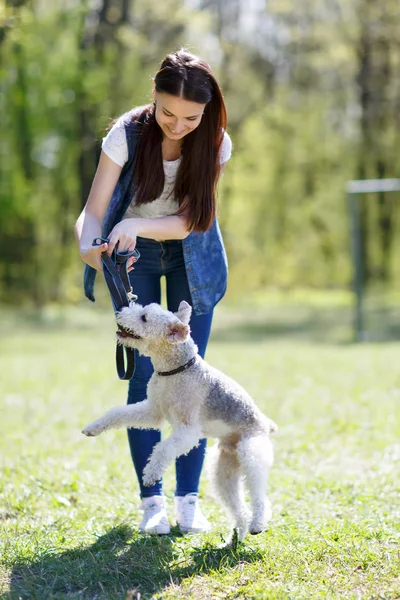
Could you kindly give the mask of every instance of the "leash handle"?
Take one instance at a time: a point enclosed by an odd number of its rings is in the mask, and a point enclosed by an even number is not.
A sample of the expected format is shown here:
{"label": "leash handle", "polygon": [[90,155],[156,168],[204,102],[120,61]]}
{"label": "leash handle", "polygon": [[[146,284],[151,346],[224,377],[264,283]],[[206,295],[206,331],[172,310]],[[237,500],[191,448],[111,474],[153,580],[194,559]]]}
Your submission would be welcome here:
{"label": "leash handle", "polygon": [[[106,251],[102,252],[103,273],[105,274],[106,281],[109,286],[110,292],[113,302],[115,312],[119,311],[123,306],[129,306],[130,301],[136,301],[138,297],[134,294],[130,284],[127,263],[129,258],[134,257],[136,262],[140,257],[140,253],[136,248],[131,251],[126,250],[118,252],[115,247],[110,257]],[[99,246],[105,243],[109,243],[109,239],[98,237],[93,240],[92,245]],[[104,272],[104,266],[107,270],[108,276]],[[123,286],[121,286],[121,279]]]}
{"label": "leash handle", "polygon": [[[132,251],[127,250],[119,252],[114,248],[112,255],[108,256],[107,251],[102,252],[102,261],[104,278],[108,287],[115,312],[119,312],[124,307],[129,307],[130,303],[137,300],[137,295],[134,294],[130,284],[127,264],[129,258],[134,257],[136,262],[140,258],[140,253],[136,248]],[[130,380],[134,374],[135,366],[134,350],[117,344],[116,349],[116,364],[118,376],[122,380]],[[98,237],[93,240],[92,245],[99,246],[105,243],[110,243],[107,238]],[[124,350],[126,358],[126,365],[125,367]]]}
{"label": "leash handle", "polygon": [[[135,370],[135,357],[134,350],[117,344],[116,347],[116,363],[117,373],[120,380],[129,380],[133,377]],[[126,364],[125,366],[124,352],[126,359]]]}

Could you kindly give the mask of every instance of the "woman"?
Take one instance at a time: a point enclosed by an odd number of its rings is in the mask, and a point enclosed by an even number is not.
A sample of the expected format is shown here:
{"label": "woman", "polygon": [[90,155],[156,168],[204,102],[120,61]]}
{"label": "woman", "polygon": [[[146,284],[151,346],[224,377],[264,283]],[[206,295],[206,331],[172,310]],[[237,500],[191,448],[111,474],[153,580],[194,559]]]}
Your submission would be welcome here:
{"label": "woman", "polygon": [[[106,250],[110,255],[117,244],[120,251],[137,247],[141,255],[131,276],[133,289],[142,305],[161,301],[160,278],[165,275],[168,310],[176,311],[181,300],[186,300],[194,307],[190,324],[192,337],[198,346],[200,355],[204,356],[210,332],[214,306],[225,293],[227,274],[226,257],[215,213],[215,191],[218,178],[231,153],[231,142],[226,130],[226,111],[221,90],[208,65],[201,59],[182,49],[165,57],[154,79],[153,104],[133,109],[119,118],[103,141],[99,164],[86,205],[75,226],[81,257],[87,264],[85,274],[85,293],[93,301],[94,274],[101,269],[101,253]],[[143,486],[142,473],[154,446],[162,438],[159,431],[129,429],[128,434],[131,453],[139,482],[144,516],[139,528],[142,533],[168,534],[170,529],[166,513],[161,481],[149,489]],[[176,461],[176,481],[175,504],[177,522],[183,532],[206,532],[211,527],[199,509],[198,490],[205,450],[205,439],[199,446]],[[128,403],[141,402],[146,396],[146,387],[153,371],[149,358],[137,355],[135,373],[129,384]],[[109,239],[109,243],[99,247],[92,247],[92,240],[101,235]]]}

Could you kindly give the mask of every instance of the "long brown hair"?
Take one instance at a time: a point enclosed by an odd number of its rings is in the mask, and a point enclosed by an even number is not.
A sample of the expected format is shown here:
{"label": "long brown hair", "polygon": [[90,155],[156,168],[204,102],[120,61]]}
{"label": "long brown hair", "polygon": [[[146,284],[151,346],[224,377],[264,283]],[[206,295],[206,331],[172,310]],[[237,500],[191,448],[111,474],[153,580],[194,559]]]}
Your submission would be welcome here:
{"label": "long brown hair", "polygon": [[[213,224],[216,208],[215,192],[220,171],[219,154],[227,121],[226,109],[222,93],[218,83],[206,62],[182,48],[177,52],[166,56],[154,78],[155,90],[195,102],[206,105],[200,124],[183,138],[181,163],[179,167],[175,184],[174,194],[180,205],[177,214],[185,214],[190,230],[205,231]],[[137,183],[135,202],[139,205],[153,201],[161,195],[164,187],[164,173],[162,159],[162,132],[155,118],[155,104],[144,107],[145,117],[135,158],[135,175]]]}

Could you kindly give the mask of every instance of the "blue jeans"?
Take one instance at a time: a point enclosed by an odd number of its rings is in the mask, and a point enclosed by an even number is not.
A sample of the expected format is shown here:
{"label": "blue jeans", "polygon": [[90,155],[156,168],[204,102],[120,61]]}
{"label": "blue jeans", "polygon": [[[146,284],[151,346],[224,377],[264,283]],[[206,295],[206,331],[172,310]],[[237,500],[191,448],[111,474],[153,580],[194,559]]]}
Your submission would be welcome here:
{"label": "blue jeans", "polygon": [[[166,281],[167,306],[170,311],[177,311],[180,302],[184,300],[191,304],[191,299],[183,255],[181,240],[170,240],[163,242],[137,237],[137,246],[141,256],[130,274],[130,278],[134,293],[138,295],[138,303],[145,305],[152,303],[161,303],[161,289],[160,282],[161,276],[165,275]],[[161,440],[161,432],[156,430],[128,429],[128,436],[132,458],[139,482],[141,494],[141,498],[162,494],[162,481],[157,482],[153,487],[143,487],[142,474],[155,444]],[[192,492],[198,492],[199,481],[205,454],[206,440],[202,439],[198,447],[191,450],[187,455],[181,456],[176,460],[176,488],[175,495],[182,496]],[[128,404],[139,402],[146,398],[146,388],[153,371],[150,358],[141,356],[135,351],[136,366],[134,375],[129,383]],[[198,315],[192,314],[190,322],[191,334],[198,347],[200,356],[204,356],[210,333],[213,311],[206,314]]]}

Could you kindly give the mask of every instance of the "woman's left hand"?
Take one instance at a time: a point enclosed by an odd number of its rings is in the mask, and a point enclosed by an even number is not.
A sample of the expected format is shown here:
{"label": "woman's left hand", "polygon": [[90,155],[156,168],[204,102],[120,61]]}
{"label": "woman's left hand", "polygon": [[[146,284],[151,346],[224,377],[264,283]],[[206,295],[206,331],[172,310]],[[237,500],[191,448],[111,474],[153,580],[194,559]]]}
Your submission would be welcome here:
{"label": "woman's left hand", "polygon": [[109,236],[109,241],[107,253],[111,255],[117,243],[119,252],[127,250],[132,251],[136,245],[136,238],[138,234],[135,224],[135,219],[124,219],[115,225]]}

